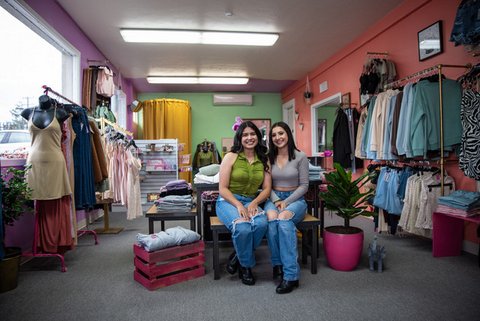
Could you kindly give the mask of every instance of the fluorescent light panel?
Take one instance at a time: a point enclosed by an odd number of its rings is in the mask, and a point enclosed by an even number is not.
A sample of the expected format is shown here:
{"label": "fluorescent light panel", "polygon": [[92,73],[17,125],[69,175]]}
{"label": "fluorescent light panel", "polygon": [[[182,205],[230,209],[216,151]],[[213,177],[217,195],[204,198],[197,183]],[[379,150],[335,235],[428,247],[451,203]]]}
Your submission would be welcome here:
{"label": "fluorescent light panel", "polygon": [[156,43],[173,43],[196,44],[239,45],[262,46],[272,46],[278,40],[279,34],[267,33],[230,32],[218,31],[206,31],[184,30],[156,29],[121,29],[120,32],[125,42]]}
{"label": "fluorescent light panel", "polygon": [[223,84],[242,85],[248,83],[249,79],[244,77],[173,77],[151,76],[146,78],[148,82],[154,84]]}

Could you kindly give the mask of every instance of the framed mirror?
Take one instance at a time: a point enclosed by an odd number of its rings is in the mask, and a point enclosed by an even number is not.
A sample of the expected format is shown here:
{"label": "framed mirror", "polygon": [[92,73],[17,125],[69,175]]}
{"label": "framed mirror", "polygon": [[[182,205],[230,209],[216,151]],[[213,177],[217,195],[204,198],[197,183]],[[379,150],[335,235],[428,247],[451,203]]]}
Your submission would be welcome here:
{"label": "framed mirror", "polygon": [[317,124],[311,126],[312,130],[312,156],[321,156],[325,150],[333,150],[333,129],[336,116],[336,111],[342,102],[342,96],[340,92],[327,98],[316,103],[311,106],[311,116],[312,124]]}
{"label": "framed mirror", "polygon": [[268,147],[268,140],[271,123],[271,119],[251,119],[245,118],[244,121],[250,121],[256,125],[260,131],[262,135],[262,140],[264,144]]}

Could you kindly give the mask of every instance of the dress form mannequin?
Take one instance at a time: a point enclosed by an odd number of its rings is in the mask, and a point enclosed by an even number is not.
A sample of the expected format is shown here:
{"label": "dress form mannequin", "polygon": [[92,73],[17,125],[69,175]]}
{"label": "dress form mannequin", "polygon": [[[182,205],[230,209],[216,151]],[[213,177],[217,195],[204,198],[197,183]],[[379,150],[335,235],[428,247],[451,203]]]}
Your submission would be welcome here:
{"label": "dress form mannequin", "polygon": [[68,113],[64,109],[60,108],[54,108],[56,107],[53,101],[50,97],[46,95],[39,96],[39,107],[27,108],[21,112],[21,116],[28,121],[32,117],[33,117],[32,121],[35,126],[41,129],[48,127],[53,120],[54,115],[56,115],[57,120],[61,123],[69,117]]}

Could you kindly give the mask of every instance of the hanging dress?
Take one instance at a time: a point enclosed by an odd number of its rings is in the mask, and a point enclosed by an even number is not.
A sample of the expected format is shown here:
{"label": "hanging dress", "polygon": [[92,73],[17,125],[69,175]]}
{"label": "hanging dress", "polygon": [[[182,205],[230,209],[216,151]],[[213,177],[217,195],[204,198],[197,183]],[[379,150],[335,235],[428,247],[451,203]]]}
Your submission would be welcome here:
{"label": "hanging dress", "polygon": [[127,211],[127,219],[130,220],[143,216],[143,213],[141,203],[140,178],[140,170],[142,166],[140,158],[134,156],[131,149],[126,150],[128,161],[128,167],[127,184],[128,188]]}
{"label": "hanging dress", "polygon": [[32,190],[32,199],[36,200],[35,208],[37,217],[38,233],[35,238],[39,241],[35,243],[42,252],[57,253],[70,249],[73,244],[71,229],[70,208],[71,202],[70,200],[71,188],[65,160],[61,146],[62,133],[60,124],[56,117],[56,107],[55,107],[53,119],[49,125],[43,129],[33,125],[34,109],[28,123],[28,126],[32,141],[31,148],[27,160],[27,165],[32,166],[27,174],[26,180],[28,185]]}
{"label": "hanging dress", "polygon": [[63,196],[72,194],[65,158],[62,152],[61,143],[62,133],[60,124],[56,117],[56,108],[55,108],[53,120],[47,127],[43,129],[39,128],[33,124],[34,109],[28,123],[28,126],[32,142],[31,148],[27,160],[27,165],[31,165],[31,169],[27,172],[27,181],[28,185],[32,190],[32,200],[47,200],[58,199]]}

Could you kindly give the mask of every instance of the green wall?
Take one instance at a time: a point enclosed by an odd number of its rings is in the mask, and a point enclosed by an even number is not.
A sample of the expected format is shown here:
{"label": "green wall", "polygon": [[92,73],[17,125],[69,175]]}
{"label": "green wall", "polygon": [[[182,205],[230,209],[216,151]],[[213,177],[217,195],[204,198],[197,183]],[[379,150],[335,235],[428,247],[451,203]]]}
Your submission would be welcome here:
{"label": "green wall", "polygon": [[138,100],[142,101],[146,100],[162,98],[172,98],[186,100],[190,101],[192,120],[192,155],[197,145],[205,139],[215,142],[221,153],[221,138],[233,138],[234,133],[231,129],[237,115],[242,118],[269,118],[272,123],[282,120],[282,103],[280,93],[253,93],[253,106],[213,106],[213,93],[144,93],[138,95]]}

